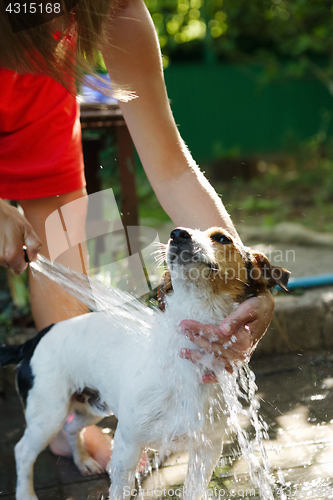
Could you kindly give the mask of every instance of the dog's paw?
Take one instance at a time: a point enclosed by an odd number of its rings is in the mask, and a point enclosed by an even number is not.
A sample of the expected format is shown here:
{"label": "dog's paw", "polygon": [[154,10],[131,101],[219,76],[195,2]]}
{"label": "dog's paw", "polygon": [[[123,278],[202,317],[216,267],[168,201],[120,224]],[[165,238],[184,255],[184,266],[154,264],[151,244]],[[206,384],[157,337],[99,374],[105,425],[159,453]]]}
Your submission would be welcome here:
{"label": "dog's paw", "polygon": [[90,456],[85,456],[80,459],[80,461],[75,461],[76,464],[82,475],[86,476],[87,475],[101,474],[105,472],[104,468],[95,460]]}

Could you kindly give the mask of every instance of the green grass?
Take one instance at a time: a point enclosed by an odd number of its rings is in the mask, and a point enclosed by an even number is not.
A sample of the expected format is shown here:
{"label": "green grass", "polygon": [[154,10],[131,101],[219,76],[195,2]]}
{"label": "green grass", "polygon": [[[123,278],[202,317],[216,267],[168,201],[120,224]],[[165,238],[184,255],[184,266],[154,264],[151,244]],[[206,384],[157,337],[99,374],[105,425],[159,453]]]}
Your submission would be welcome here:
{"label": "green grass", "polygon": [[[236,226],[243,222],[250,225],[261,226],[272,226],[284,221],[290,221],[300,223],[314,230],[324,232],[332,232],[333,228],[332,220],[333,212],[333,138],[328,139],[322,130],[298,146],[293,153],[278,160],[266,160],[264,156],[257,156],[257,176],[247,180],[237,177],[228,182],[218,181],[212,183],[216,190],[220,195]],[[137,187],[138,191],[140,224],[155,228],[171,220],[161,207],[142,168],[140,166],[137,170]],[[113,187],[117,199],[120,203],[121,196],[117,179],[117,171],[115,167],[103,171],[105,187]],[[216,177],[215,172],[208,167],[208,180]]]}
{"label": "green grass", "polygon": [[258,175],[249,181],[237,178],[229,182],[217,182],[214,187],[223,196],[223,200],[236,225],[241,222],[245,222],[250,225],[257,225],[272,226],[283,221],[290,221],[300,223],[313,230],[325,232],[332,232],[333,228],[332,220],[333,212],[333,139],[326,136],[325,130],[321,130],[316,134],[297,146],[289,155],[274,161],[268,161],[264,158],[258,158],[257,165]]}
{"label": "green grass", "polygon": [[[221,197],[236,226],[243,221],[249,225],[272,226],[284,221],[290,221],[300,223],[316,231],[333,232],[333,161],[326,158],[314,156],[312,158],[306,159],[292,157],[274,162],[267,162],[262,159],[259,163],[261,171],[256,177],[248,181],[240,178],[235,178],[228,182],[211,182]],[[139,171],[137,176],[138,188],[140,223],[150,227],[157,227],[170,220],[160,205],[143,171]]]}
{"label": "green grass", "polygon": [[260,162],[262,171],[258,176],[249,181],[234,179],[229,182],[219,182],[215,183],[216,190],[223,195],[223,201],[236,226],[242,221],[252,225],[272,226],[283,221],[297,222],[317,231],[328,232],[333,230],[332,218],[333,214],[333,161],[326,158],[313,157],[305,161],[293,158],[278,162]]}
{"label": "green grass", "polygon": [[[236,226],[242,222],[252,225],[272,226],[283,221],[290,221],[300,223],[312,229],[320,231],[332,231],[333,199],[333,139],[326,136],[325,122],[319,132],[302,143],[295,146],[289,145],[295,150],[280,160],[266,160],[264,155],[257,155],[257,176],[249,180],[237,177],[228,182],[212,182],[217,192],[223,197],[223,201]],[[170,220],[160,205],[150,185],[142,167],[136,169],[139,208],[140,224],[156,228]],[[115,160],[116,156],[116,147],[113,141],[107,140],[101,155],[101,164],[103,168],[100,172],[103,188],[113,187],[118,206],[121,206],[121,196],[119,182],[119,171]],[[209,180],[216,178],[216,174],[223,169],[223,158],[220,167],[202,165],[209,172],[207,176]],[[233,161],[237,161],[233,155]]]}

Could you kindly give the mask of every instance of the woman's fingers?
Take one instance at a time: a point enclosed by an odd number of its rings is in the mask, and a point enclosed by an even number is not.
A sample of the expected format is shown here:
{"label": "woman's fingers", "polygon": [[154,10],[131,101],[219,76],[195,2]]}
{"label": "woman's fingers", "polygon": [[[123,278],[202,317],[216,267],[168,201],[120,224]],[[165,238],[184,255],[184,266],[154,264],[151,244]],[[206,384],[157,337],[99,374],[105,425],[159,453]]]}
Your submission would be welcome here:
{"label": "woman's fingers", "polygon": [[[198,322],[185,320],[180,323],[181,327],[187,338],[193,342],[197,347],[224,359],[227,358],[235,358],[240,359],[243,353],[247,353],[253,344],[248,329],[244,329],[244,331],[239,330],[236,335],[226,336],[222,333],[219,326],[203,324]],[[237,355],[237,350],[239,354]]]}
{"label": "woman's fingers", "polygon": [[216,341],[220,338],[222,338],[222,333],[220,329],[220,326],[211,324],[204,324],[200,322],[192,320],[184,320],[180,322],[181,330],[186,334],[192,334],[198,337],[204,338],[211,341],[211,342]]}
{"label": "woman's fingers", "polygon": [[222,322],[220,326],[200,323],[192,320],[184,320],[179,324],[185,335],[199,347],[216,354],[222,348],[228,348],[230,342],[240,351],[246,352],[257,344],[266,331],[272,318],[274,303],[273,297],[269,291],[265,291],[257,296],[244,301],[237,309]]}
{"label": "woman's fingers", "polygon": [[[180,352],[180,357],[188,360],[195,364],[195,363],[199,363],[206,367],[207,363],[207,354],[193,349],[182,349]],[[232,373],[233,370],[227,358],[223,358],[220,356],[219,358],[211,359],[209,364],[211,365],[213,369],[219,370],[224,369],[230,373]],[[207,371],[202,377],[202,383],[214,383],[218,382],[216,374],[212,371]]]}
{"label": "woman's fingers", "polygon": [[266,331],[272,319],[274,306],[274,300],[271,293],[267,290],[266,290],[255,297],[248,299],[239,305],[235,312],[228,316],[220,325],[220,330],[223,336],[230,337],[238,332],[240,328],[247,326],[254,343],[257,343]]}
{"label": "woman's fingers", "polygon": [[34,231],[31,225],[18,210],[0,199],[0,265],[11,269],[17,274],[21,274],[26,269],[27,265],[23,248],[25,244],[26,250],[29,261],[36,260],[38,252],[41,247],[41,242]]}
{"label": "woman's fingers", "polygon": [[22,274],[28,265],[25,261],[24,256],[23,246],[15,245],[15,241],[11,240],[6,247],[5,251],[4,256],[1,260],[1,264],[5,267],[10,268],[14,273],[18,274]]}
{"label": "woman's fingers", "polygon": [[29,262],[34,261],[37,259],[38,252],[40,251],[42,244],[40,240],[37,236],[32,227],[28,221],[26,221],[26,223],[23,229],[23,235],[24,243],[26,247],[27,256],[29,260]]}

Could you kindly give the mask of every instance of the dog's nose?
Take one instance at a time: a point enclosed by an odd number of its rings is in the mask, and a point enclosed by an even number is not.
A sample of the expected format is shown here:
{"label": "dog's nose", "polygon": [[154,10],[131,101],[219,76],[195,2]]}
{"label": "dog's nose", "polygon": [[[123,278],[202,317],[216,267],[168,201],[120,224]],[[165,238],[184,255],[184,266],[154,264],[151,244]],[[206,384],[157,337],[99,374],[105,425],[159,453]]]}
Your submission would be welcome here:
{"label": "dog's nose", "polygon": [[172,243],[176,245],[180,245],[184,243],[188,240],[191,239],[191,236],[186,230],[178,228],[176,229],[175,229],[171,232],[170,237],[172,241]]}

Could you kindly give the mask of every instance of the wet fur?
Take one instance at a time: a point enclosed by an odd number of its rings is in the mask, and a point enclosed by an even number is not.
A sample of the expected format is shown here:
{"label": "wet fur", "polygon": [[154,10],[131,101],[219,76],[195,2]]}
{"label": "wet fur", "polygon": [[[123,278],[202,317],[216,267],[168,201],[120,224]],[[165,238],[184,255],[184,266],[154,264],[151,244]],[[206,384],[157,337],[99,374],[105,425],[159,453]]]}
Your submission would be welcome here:
{"label": "wet fur", "polygon": [[[216,228],[203,232],[180,228],[171,234],[166,254],[168,268],[160,287],[160,306],[165,312],[147,310],[140,324],[145,325],[144,332],[138,333],[138,322],[118,319],[116,310],[112,320],[102,313],[91,313],[56,324],[30,342],[14,349],[7,347],[0,347],[0,363],[5,364],[16,362],[29,368],[20,375],[28,374],[26,388],[21,395],[26,401],[26,429],[24,435],[15,448],[17,468],[17,500],[36,500],[33,485],[33,465],[38,455],[64,425],[72,448],[74,461],[83,474],[101,472],[100,467],[88,454],[83,445],[81,429],[100,420],[112,412],[119,418],[109,470],[111,481],[110,496],[112,500],[122,499],[125,486],[133,486],[135,470],[144,449],[148,447],[166,452],[189,449],[189,468],[185,488],[194,492],[188,497],[196,500],[201,498],[220,455],[226,418],[220,385],[199,383],[206,368],[191,363],[179,357],[179,349],[196,347],[177,330],[181,320],[186,319],[218,324],[237,307],[238,303],[265,285],[261,275],[254,286],[249,277],[249,269],[257,266],[260,273],[262,264],[259,258],[237,243],[222,229]],[[222,251],[222,245],[213,239],[220,233],[226,234],[228,252]],[[236,267],[240,275],[226,280],[227,271]],[[200,277],[192,279],[191,268],[200,271]],[[203,433],[207,436],[205,441],[192,437]],[[189,262],[182,261],[182,254],[190,258]],[[65,420],[73,412],[74,418]]]}

